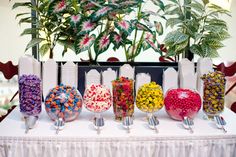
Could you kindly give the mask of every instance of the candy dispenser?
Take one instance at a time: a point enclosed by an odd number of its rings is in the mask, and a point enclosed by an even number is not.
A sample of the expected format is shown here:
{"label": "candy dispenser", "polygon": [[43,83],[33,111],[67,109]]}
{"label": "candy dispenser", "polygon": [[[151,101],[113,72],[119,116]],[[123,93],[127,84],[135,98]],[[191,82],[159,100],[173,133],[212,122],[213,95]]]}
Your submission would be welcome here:
{"label": "candy dispenser", "polygon": [[23,115],[25,119],[26,127],[26,133],[27,133],[29,129],[33,128],[36,122],[41,111],[41,102],[42,102],[41,98],[42,94],[41,89],[41,80],[35,75],[21,75],[19,78],[19,97],[20,107],[20,111]]}
{"label": "candy dispenser", "polygon": [[193,90],[187,89],[179,88],[177,89],[172,89],[168,90],[165,96],[164,102],[166,111],[171,118],[177,120],[183,121],[183,126],[191,132],[189,133],[193,133],[193,128],[192,128],[194,124],[193,121],[193,119],[201,108],[201,98],[198,92]]}
{"label": "candy dispenser", "polygon": [[160,86],[154,82],[150,82],[152,83],[145,84],[139,88],[136,98],[136,106],[142,111],[147,113],[147,116],[150,129],[151,128],[157,130],[156,125],[158,124],[158,120],[157,119],[153,114],[155,112],[161,109],[164,105],[164,101],[163,92],[161,86]]}
{"label": "candy dispenser", "polygon": [[61,84],[50,90],[50,91],[45,100],[45,108],[47,113],[52,120],[57,121],[59,121],[54,124],[63,124],[64,122],[68,122],[72,121],[76,119],[80,113],[82,109],[82,97],[79,91],[73,87]]}
{"label": "candy dispenser", "polygon": [[201,98],[198,92],[188,89],[179,88],[177,89],[172,89],[168,90],[165,96],[164,102],[166,111],[171,118],[177,120],[182,121],[186,117],[193,119],[201,108]]}
{"label": "candy dispenser", "polygon": [[119,78],[119,79],[112,81],[113,93],[113,108],[115,116],[115,119],[120,121],[123,118],[127,116],[128,116],[132,117],[134,112],[134,81],[130,79],[123,77]]}
{"label": "candy dispenser", "polygon": [[218,71],[210,73],[209,73],[202,76],[202,78],[204,82],[203,101],[203,110],[206,114],[207,116],[212,117],[218,115],[223,112],[224,108],[224,104],[225,88],[225,83],[226,83],[224,74]]}
{"label": "candy dispenser", "polygon": [[203,88],[203,110],[206,115],[207,115],[208,119],[212,119],[214,118],[217,125],[218,126],[220,125],[224,132],[226,132],[224,128],[224,126],[226,123],[223,118],[219,115],[223,112],[224,108],[225,86],[226,82],[225,77],[223,73],[219,71],[215,71],[217,72],[211,72],[202,76],[202,79],[204,83]]}
{"label": "candy dispenser", "polygon": [[95,113],[94,124],[95,127],[98,133],[99,134],[100,134],[100,130],[104,125],[104,120],[101,116],[101,113],[106,111],[110,108],[112,103],[110,90],[104,86],[99,84],[90,84],[86,89],[84,93],[83,100],[84,98],[84,104],[87,109],[92,112]]}

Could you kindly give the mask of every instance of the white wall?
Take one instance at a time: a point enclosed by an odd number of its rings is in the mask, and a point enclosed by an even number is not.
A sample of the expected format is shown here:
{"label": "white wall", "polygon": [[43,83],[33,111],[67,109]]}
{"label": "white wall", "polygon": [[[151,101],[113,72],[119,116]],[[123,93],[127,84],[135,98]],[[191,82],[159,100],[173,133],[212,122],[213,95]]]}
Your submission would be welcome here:
{"label": "white wall", "polygon": [[231,11],[231,13],[232,17],[226,16],[224,18],[225,22],[226,20],[229,28],[229,33],[231,36],[232,37],[224,41],[224,43],[225,47],[219,50],[220,58],[214,60],[217,61],[221,60],[226,61],[236,61],[236,29],[236,0],[232,0]]}
{"label": "white wall", "polygon": [[[20,37],[20,34],[25,26],[20,26],[16,23],[19,21],[15,19],[16,12],[17,13],[24,11],[19,9],[15,10],[11,10],[12,5],[17,1],[26,1],[24,0],[13,0],[10,2],[7,0],[1,0],[0,3],[0,61],[5,62],[11,59],[16,64],[20,56],[24,55],[24,51],[26,46],[30,39],[30,36],[26,37],[27,36]],[[226,46],[219,50],[220,58],[214,59],[215,62],[230,61],[236,61],[236,30],[235,32],[236,24],[236,1],[233,0],[231,8],[232,13],[232,17],[223,17],[227,22],[229,26],[229,31],[232,37],[224,42]],[[86,59],[88,58],[86,52],[82,53],[78,55],[75,55],[74,52],[70,52],[66,53],[64,58],[61,57],[62,48],[58,45],[55,50],[54,56],[56,60],[80,60],[80,58]],[[158,61],[158,54],[152,51],[147,51],[142,53],[137,57],[136,61]],[[114,52],[110,49],[100,56],[98,60],[104,61],[110,56],[114,56],[118,58],[123,61],[125,60],[123,49],[118,50],[120,51]],[[145,4],[145,8],[154,8],[149,3]],[[159,41],[163,41],[163,36],[159,37]],[[46,55],[43,60],[47,59],[48,55]],[[31,50],[28,50],[27,53],[31,53]],[[167,31],[164,32],[167,33]]]}
{"label": "white wall", "polygon": [[10,60],[12,60],[16,65],[18,62],[18,58],[23,55],[24,55],[24,51],[27,43],[30,39],[30,37],[20,37],[20,35],[22,31],[25,26],[19,26],[18,24],[18,20],[15,19],[15,16],[18,10],[20,12],[24,11],[20,9],[14,10],[11,9],[13,4],[18,1],[24,1],[22,0],[12,0],[12,2],[9,2],[9,0],[1,0],[0,3],[0,61],[2,62],[6,62]]}

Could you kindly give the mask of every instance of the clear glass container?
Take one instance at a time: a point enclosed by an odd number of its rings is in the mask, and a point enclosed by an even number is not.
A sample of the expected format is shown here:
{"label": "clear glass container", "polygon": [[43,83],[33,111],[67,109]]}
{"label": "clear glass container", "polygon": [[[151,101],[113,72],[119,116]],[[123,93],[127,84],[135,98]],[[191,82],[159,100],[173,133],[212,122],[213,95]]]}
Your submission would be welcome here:
{"label": "clear glass container", "polygon": [[208,117],[208,118],[212,118],[214,116],[218,115],[223,112],[224,108],[225,96],[225,86],[226,82],[224,74],[221,72],[217,71],[215,72],[209,73],[203,76],[202,78],[204,82],[203,93],[203,108],[204,114],[205,112]]}
{"label": "clear glass container", "polygon": [[22,113],[25,118],[31,116],[37,116],[41,113],[42,95],[41,83],[41,79],[39,78],[35,75],[24,75],[20,76],[18,81],[19,85],[19,94],[20,112]]}
{"label": "clear glass container", "polygon": [[121,119],[122,121],[123,117],[130,116],[132,117],[134,112],[134,81],[131,79],[130,79],[123,77],[119,78],[119,79],[112,81],[113,97],[113,108],[115,116],[115,119],[120,121]]}
{"label": "clear glass container", "polygon": [[166,92],[164,101],[165,107],[165,109],[169,116],[173,119],[182,121],[186,117],[193,119],[197,114],[199,111],[201,107],[201,98],[198,92],[193,90],[187,89],[177,88],[179,89],[171,89]]}
{"label": "clear glass container", "polygon": [[163,92],[161,86],[158,85],[154,82],[152,82],[148,84],[145,84],[139,88],[136,98],[136,104],[137,108],[144,112],[146,112],[148,117],[150,117],[152,114],[153,113],[161,109],[164,105],[164,99]]}
{"label": "clear glass container", "polygon": [[47,113],[52,120],[56,120],[60,118],[61,118],[66,122],[72,121],[76,119],[79,115],[82,109],[82,97],[79,91],[73,87],[60,84],[62,85],[58,86],[54,87],[56,88],[51,89],[45,100],[45,108]]}
{"label": "clear glass container", "polygon": [[84,100],[84,106],[90,111],[95,113],[99,113],[107,111],[111,106],[112,104],[112,99],[111,94],[109,89],[102,85],[97,85],[93,84],[89,86],[85,90],[83,98]]}

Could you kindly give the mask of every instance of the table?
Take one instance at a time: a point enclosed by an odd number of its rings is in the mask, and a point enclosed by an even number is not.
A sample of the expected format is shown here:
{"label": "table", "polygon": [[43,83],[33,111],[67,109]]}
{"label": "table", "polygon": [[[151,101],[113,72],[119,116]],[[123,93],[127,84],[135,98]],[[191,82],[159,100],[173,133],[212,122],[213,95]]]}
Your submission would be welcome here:
{"label": "table", "polygon": [[156,156],[165,157],[236,157],[236,115],[227,108],[222,114],[227,122],[226,130],[228,131],[225,135],[222,130],[217,129],[213,121],[204,120],[202,111],[200,111],[198,115],[194,120],[195,125],[194,130],[194,134],[190,134],[189,131],[184,129],[181,122],[170,119],[164,109],[163,109],[156,113],[160,122],[158,135],[155,131],[149,129],[145,120],[145,114],[136,109],[134,114],[135,118],[133,127],[129,135],[119,122],[114,121],[114,116],[111,109],[103,114],[105,121],[105,126],[102,130],[100,135],[97,134],[90,119],[92,118],[93,114],[89,112],[84,108],[81,114],[77,120],[66,124],[65,129],[61,131],[56,136],[53,124],[43,109],[42,113],[36,127],[25,134],[25,128],[24,123],[21,119],[21,115],[17,106],[0,124],[0,157],[64,157],[73,156],[90,157],[94,156],[99,157],[130,157],[139,156],[152,157]]}

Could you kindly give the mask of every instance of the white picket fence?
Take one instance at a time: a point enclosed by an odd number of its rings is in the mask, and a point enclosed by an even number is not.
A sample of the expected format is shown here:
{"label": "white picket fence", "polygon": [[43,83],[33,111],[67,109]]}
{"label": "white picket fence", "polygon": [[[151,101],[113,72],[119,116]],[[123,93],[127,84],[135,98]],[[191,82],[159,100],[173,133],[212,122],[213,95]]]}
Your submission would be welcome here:
{"label": "white picket fence", "polygon": [[[213,71],[212,61],[207,58],[200,58],[197,63],[196,73],[194,63],[187,59],[183,59],[179,62],[178,67],[179,70],[177,71],[173,68],[168,68],[164,71],[162,76],[155,76],[158,77],[163,77],[163,90],[165,94],[168,89],[175,88],[184,88],[197,89],[202,96],[203,90],[203,83],[200,78],[204,74]],[[50,90],[58,84],[58,64],[54,60],[50,59],[42,64],[42,76],[41,73],[41,64],[31,56],[24,56],[19,59],[19,76],[26,74],[32,74],[36,75],[42,79],[43,91],[43,96],[46,96]],[[108,69],[100,73],[95,69],[85,72],[85,87],[93,83],[98,84],[102,84],[106,86],[112,91],[112,86],[111,81],[116,79],[118,75],[116,71],[109,68]],[[63,65],[61,65],[61,83],[72,86],[78,88],[78,65],[72,62],[67,62]],[[119,68],[119,77],[123,76],[131,79],[135,79],[135,83],[136,91],[141,86],[146,83],[151,82],[151,76],[147,73],[139,73],[135,75],[135,68],[131,67],[128,63],[124,65]]]}

